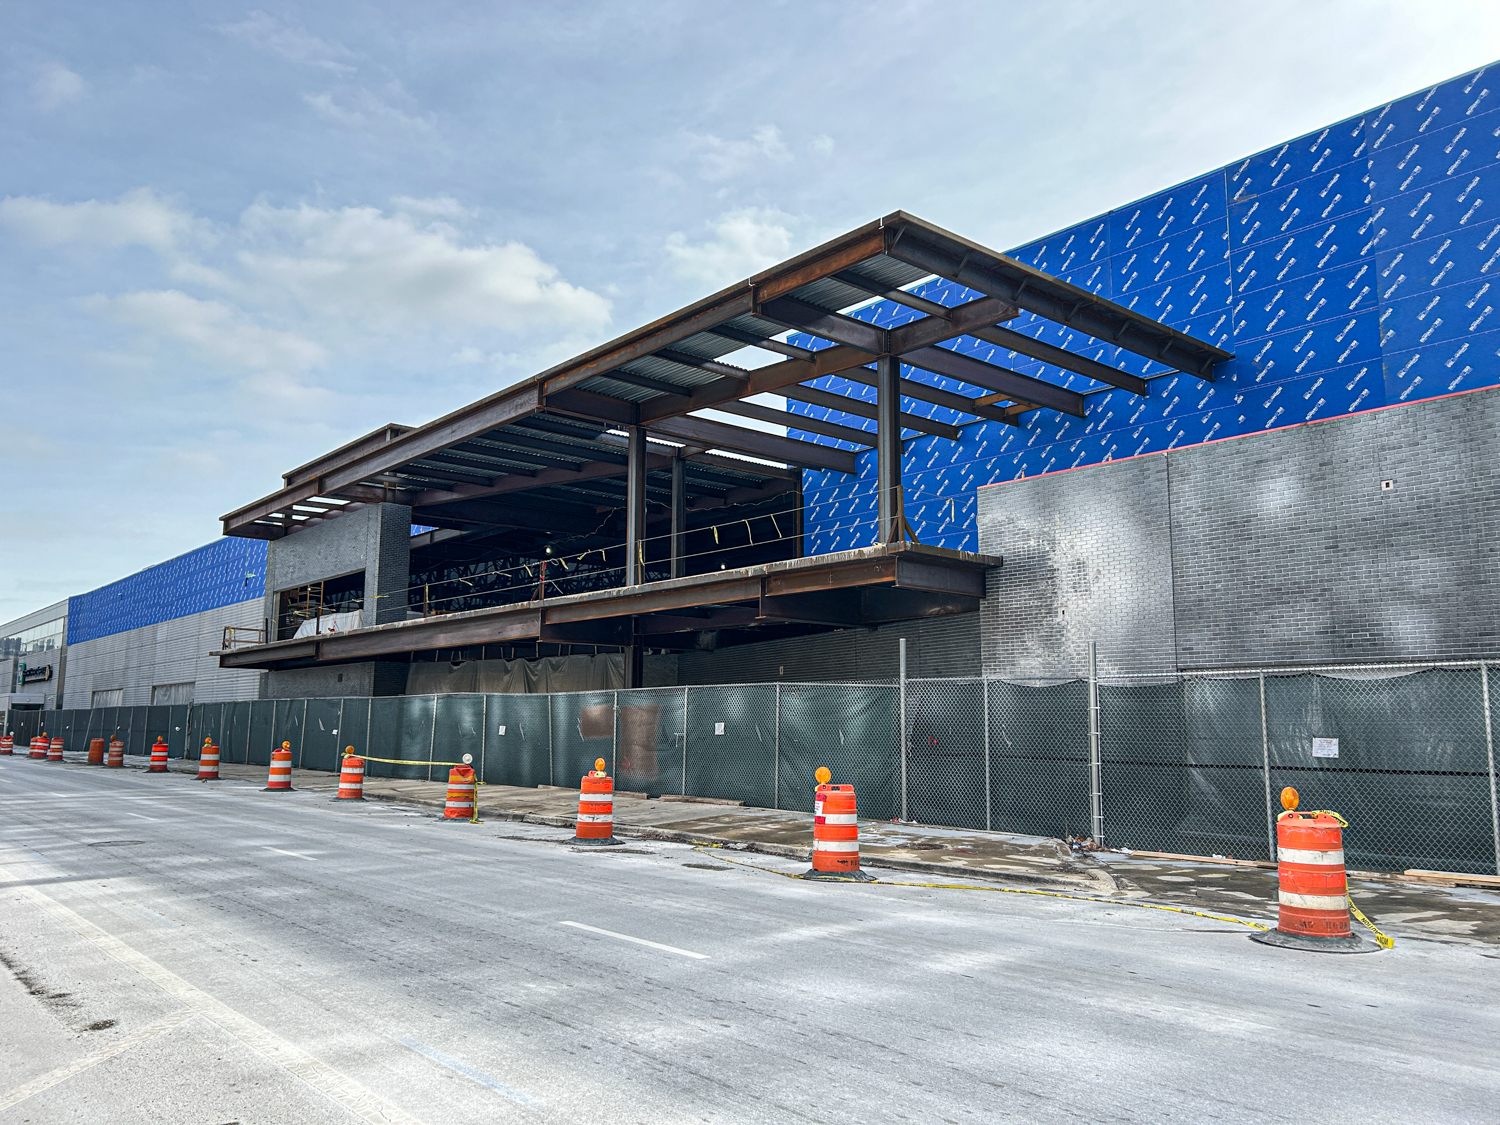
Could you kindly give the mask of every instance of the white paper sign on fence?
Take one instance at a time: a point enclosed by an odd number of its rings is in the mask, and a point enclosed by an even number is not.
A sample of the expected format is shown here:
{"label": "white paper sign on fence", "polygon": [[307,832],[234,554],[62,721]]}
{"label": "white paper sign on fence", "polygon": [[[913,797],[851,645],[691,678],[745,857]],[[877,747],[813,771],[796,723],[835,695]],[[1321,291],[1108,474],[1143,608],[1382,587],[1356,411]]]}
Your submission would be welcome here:
{"label": "white paper sign on fence", "polygon": [[1319,738],[1315,737],[1312,741],[1312,755],[1316,758],[1339,758],[1339,740],[1335,738]]}

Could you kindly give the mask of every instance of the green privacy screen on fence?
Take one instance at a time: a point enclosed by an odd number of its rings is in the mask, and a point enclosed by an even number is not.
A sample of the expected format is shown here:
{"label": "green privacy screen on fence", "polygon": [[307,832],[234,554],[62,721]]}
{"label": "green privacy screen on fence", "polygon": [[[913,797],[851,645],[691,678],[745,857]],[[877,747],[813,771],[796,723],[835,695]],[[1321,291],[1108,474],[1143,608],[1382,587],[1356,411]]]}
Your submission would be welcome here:
{"label": "green privacy screen on fence", "polygon": [[[343,748],[402,764],[369,763],[368,776],[442,780],[445,765],[471,755],[484,784],[573,786],[602,757],[621,791],[728,798],[759,806],[810,811],[817,767],[856,787],[861,816],[1052,837],[1089,834],[1091,797],[1087,684],[1079,680],[1041,686],[975,679],[876,684],[744,684],[546,694],[489,694],[278,700],[9,713],[18,747],[44,729],[77,753],[93,738],[119,737],[130,755],[143,755],[160,734],[175,758],[196,758],[205,737],[219,743],[224,763],[268,764],[271,748],[289,742],[297,768],[333,771]],[[1305,674],[1176,678],[1163,683],[1100,684],[1100,790],[1105,842],[1113,847],[1269,859],[1276,793],[1287,784],[1300,789],[1304,808],[1334,808],[1351,822],[1344,841],[1351,867],[1496,871],[1493,732],[1486,715],[1486,675],[1476,666],[1435,668],[1383,678]],[[1337,757],[1313,755],[1313,739],[1337,741]]]}

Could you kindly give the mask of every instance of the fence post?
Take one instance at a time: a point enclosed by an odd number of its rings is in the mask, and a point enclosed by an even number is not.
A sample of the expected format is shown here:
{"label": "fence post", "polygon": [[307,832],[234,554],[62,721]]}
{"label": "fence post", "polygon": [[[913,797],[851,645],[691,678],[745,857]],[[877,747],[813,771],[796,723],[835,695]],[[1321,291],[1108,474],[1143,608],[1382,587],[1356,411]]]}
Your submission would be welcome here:
{"label": "fence post", "polygon": [[779,779],[781,700],[781,684],[777,681],[775,689],[774,742],[773,771],[773,808],[779,809]]}
{"label": "fence post", "polygon": [[684,709],[683,722],[684,729],[683,736],[681,778],[680,794],[686,795],[686,782],[688,747],[690,726],[689,725],[689,687],[685,684],[683,690],[684,694],[683,705]]}
{"label": "fence post", "polygon": [[612,730],[612,750],[610,775],[617,778],[618,766],[618,748],[620,719],[619,696],[619,690],[614,690],[613,695]]}
{"label": "fence post", "polygon": [[985,831],[991,831],[991,771],[990,716],[988,704],[988,679],[981,678],[982,692],[984,769],[985,814]]}
{"label": "fence post", "polygon": [[1088,713],[1090,769],[1090,793],[1092,837],[1096,846],[1103,845],[1102,771],[1100,733],[1100,717],[1097,663],[1097,642],[1091,639],[1087,643],[1088,681]]}
{"label": "fence post", "polygon": [[305,762],[305,745],[307,733],[307,717],[310,699],[304,698],[304,704],[302,720],[300,727],[298,751],[297,759],[299,768],[304,768]]}
{"label": "fence post", "polygon": [[1265,676],[1263,671],[1259,675],[1259,698],[1262,735],[1264,792],[1269,860],[1276,863],[1278,856],[1275,833],[1275,818],[1273,812],[1271,784],[1269,770],[1269,752],[1266,701]]}
{"label": "fence post", "polygon": [[1492,836],[1494,844],[1496,861],[1496,873],[1500,875],[1500,806],[1497,802],[1496,775],[1492,725],[1489,695],[1487,662],[1482,660],[1480,664],[1490,790],[1492,821]]}
{"label": "fence post", "polygon": [[[341,774],[342,750],[341,744],[345,736],[345,726],[344,721],[346,701],[347,697],[341,697],[339,713],[338,726],[335,732],[336,736],[334,749],[333,770],[335,774]],[[220,724],[222,728],[222,717]]]}
{"label": "fence post", "polygon": [[901,803],[901,818],[904,822],[909,819],[908,811],[907,710],[906,685],[907,675],[907,660],[906,637],[898,639],[898,707]]}
{"label": "fence post", "polygon": [[487,743],[487,730],[488,726],[487,709],[488,694],[482,694],[480,763],[479,776],[479,784],[484,784],[483,779],[485,775],[485,759]]}
{"label": "fence post", "polygon": [[428,762],[427,781],[432,782],[432,764],[435,748],[435,735],[436,713],[439,696],[435,693],[432,697],[432,719],[430,729],[429,751]]}
{"label": "fence post", "polygon": [[[367,704],[367,717],[365,745],[362,756],[368,755],[373,746],[373,693]],[[247,754],[248,752],[248,740],[247,742]]]}
{"label": "fence post", "polygon": [[555,785],[554,739],[553,730],[553,713],[554,695],[550,692],[546,694],[548,724],[547,722],[548,740],[549,772],[549,785]]}

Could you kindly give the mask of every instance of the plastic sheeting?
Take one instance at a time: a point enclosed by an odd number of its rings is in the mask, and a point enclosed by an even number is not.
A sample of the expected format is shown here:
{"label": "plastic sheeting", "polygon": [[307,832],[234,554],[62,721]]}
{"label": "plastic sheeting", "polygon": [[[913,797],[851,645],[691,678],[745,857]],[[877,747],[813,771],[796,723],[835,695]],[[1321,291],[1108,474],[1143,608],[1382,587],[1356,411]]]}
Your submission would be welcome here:
{"label": "plastic sheeting", "polygon": [[[898,686],[889,684],[749,684],[541,693],[442,693],[403,697],[275,700],[10,713],[18,748],[43,729],[81,752],[92,737],[119,737],[138,756],[163,734],[172,757],[194,757],[206,736],[219,743],[224,763],[267,764],[272,747],[289,742],[295,767],[333,771],[343,746],[397,763],[369,763],[370,777],[444,778],[447,763],[470,754],[485,784],[573,786],[602,757],[621,790],[730,798],[756,805],[811,811],[815,769],[827,765],[838,782],[855,784],[862,816],[884,819],[902,814],[903,784],[909,818],[928,824],[1053,836],[1090,832],[1087,684],[1026,685],[992,680],[907,681],[904,772]],[[1138,849],[1267,859],[1276,792],[1288,784],[1300,790],[1303,808],[1332,808],[1349,819],[1344,846],[1352,868],[1495,871],[1489,743],[1479,668],[1442,668],[1382,679],[1299,674],[1264,676],[1264,729],[1260,678],[1193,677],[1162,683],[1099,686],[1104,842]],[[1313,756],[1314,738],[1339,740],[1337,758]]]}
{"label": "plastic sheeting", "polygon": [[619,653],[594,655],[575,655],[527,660],[485,660],[467,661],[457,665],[445,662],[411,664],[405,692],[411,695],[447,693],[543,693],[617,689],[624,687],[623,658]]}

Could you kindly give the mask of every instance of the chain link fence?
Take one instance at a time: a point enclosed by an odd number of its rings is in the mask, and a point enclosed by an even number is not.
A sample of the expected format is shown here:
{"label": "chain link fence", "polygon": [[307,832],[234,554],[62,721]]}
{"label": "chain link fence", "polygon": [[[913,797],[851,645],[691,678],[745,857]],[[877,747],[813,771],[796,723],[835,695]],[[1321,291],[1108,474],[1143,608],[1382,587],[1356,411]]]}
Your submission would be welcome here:
{"label": "chain link fence", "polygon": [[1334,808],[1350,821],[1344,844],[1351,867],[1381,870],[1427,869],[1496,872],[1499,837],[1489,665],[1470,663],[1256,670],[1136,679],[1023,683],[975,678],[852,684],[739,684],[545,694],[485,694],[255,701],[9,713],[18,748],[44,730],[79,752],[94,738],[121,738],[129,755],[143,755],[161,734],[174,758],[196,758],[205,737],[219,743],[223,762],[267,765],[271,748],[289,742],[298,768],[335,771],[342,747],[398,763],[369,763],[369,776],[441,780],[446,763],[471,755],[485,784],[572,786],[603,757],[621,791],[728,798],[758,806],[811,812],[817,767],[856,787],[862,816],[1050,837],[1089,836],[1115,848],[1272,859],[1279,790],[1294,785],[1306,808]]}

